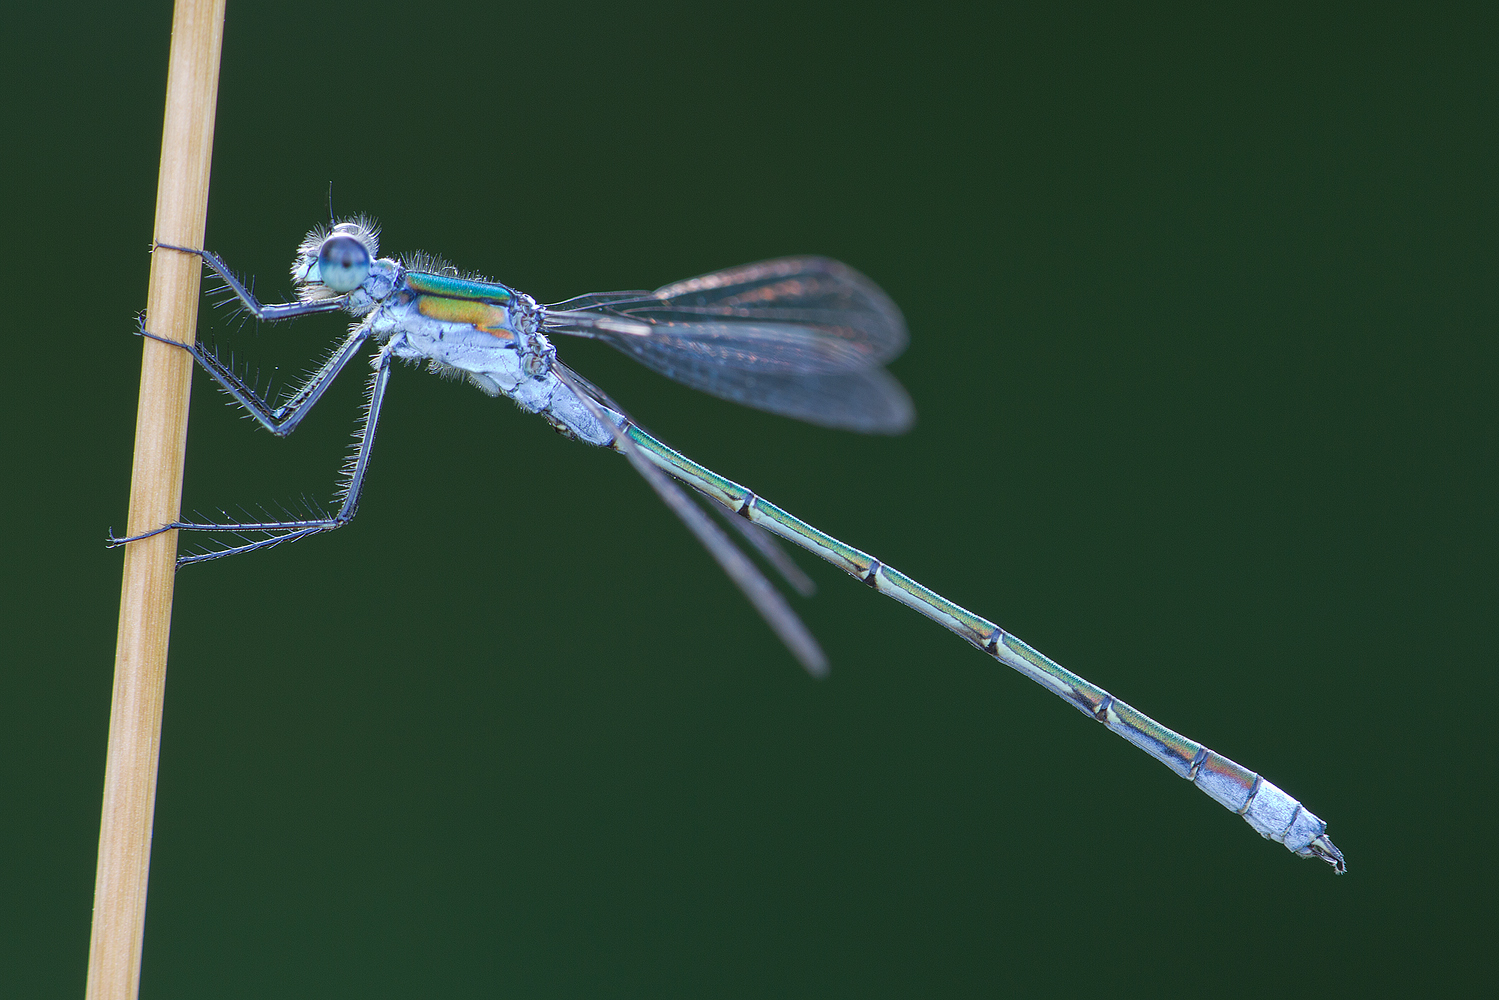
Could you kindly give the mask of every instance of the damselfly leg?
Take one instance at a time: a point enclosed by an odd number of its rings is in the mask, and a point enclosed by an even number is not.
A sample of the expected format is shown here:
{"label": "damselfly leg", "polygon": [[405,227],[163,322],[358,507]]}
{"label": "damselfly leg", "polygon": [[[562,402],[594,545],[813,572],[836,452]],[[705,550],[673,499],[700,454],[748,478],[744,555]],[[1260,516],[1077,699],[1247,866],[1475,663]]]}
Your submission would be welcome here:
{"label": "damselfly leg", "polygon": [[[206,552],[180,555],[178,566],[261,549],[341,527],[355,517],[389,375],[392,354],[387,345],[376,356],[357,446],[345,467],[337,495],[339,506],[335,512],[317,517],[230,522],[178,521],[136,536],[118,539],[111,534],[106,543],[112,548],[173,529],[229,534],[241,538],[241,543]],[[290,435],[371,334],[367,323],[356,326],[326,360],[287,401],[273,405],[210,350],[160,337],[146,329],[144,314],[138,320],[138,334],[186,350],[213,377],[220,387],[261,425],[280,438]],[[215,254],[160,243],[161,247],[196,254],[233,289],[251,314],[271,321],[331,310],[322,302],[312,309],[299,309],[300,304],[261,305]],[[335,302],[334,309],[342,308],[342,302]]]}
{"label": "damselfly leg", "polygon": [[205,250],[158,242],[155,246],[198,256],[226,285],[249,313],[258,320],[277,321],[318,313],[337,312],[344,308],[346,296],[331,297],[310,301],[264,305],[260,303],[246,285],[232,272],[218,255]]}

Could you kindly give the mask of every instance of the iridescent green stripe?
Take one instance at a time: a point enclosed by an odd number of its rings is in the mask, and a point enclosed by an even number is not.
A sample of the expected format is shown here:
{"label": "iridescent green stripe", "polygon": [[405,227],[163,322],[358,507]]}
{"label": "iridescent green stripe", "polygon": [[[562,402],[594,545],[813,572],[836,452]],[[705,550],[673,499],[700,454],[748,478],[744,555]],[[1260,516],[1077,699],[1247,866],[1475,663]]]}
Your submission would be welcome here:
{"label": "iridescent green stripe", "polygon": [[[995,656],[1055,693],[1086,714],[1096,717],[1099,711],[1112,699],[1112,695],[1083,678],[1069,671],[1009,633],[1002,633],[1001,643],[992,651]],[[1013,654],[1018,660],[1000,655],[1005,649]]]}
{"label": "iridescent green stripe", "polygon": [[1190,777],[1199,755],[1204,749],[1201,745],[1170,730],[1122,701],[1111,699],[1102,719],[1108,728],[1166,765],[1182,777]]}
{"label": "iridescent green stripe", "polygon": [[632,424],[627,431],[631,439],[662,468],[780,537],[807,549],[832,564],[862,579],[877,562],[872,557],[822,532],[772,504],[760,499],[751,491],[693,461]]}
{"label": "iridescent green stripe", "polygon": [[[1200,744],[1183,737],[1111,695],[1103,689],[1074,674],[1013,636],[1003,632],[1002,645],[1021,658],[1028,669],[1021,669],[1080,710],[1105,724],[1108,728],[1166,765],[1182,777],[1190,777],[1204,749]],[[1006,658],[1000,657],[1013,666],[1018,666]]]}
{"label": "iridescent green stripe", "polygon": [[872,556],[854,548],[813,527],[774,505],[757,497],[752,502],[746,512],[754,523],[760,524],[773,533],[810,551],[853,576],[863,580],[878,562]]}
{"label": "iridescent green stripe", "polygon": [[631,423],[625,431],[631,440],[659,466],[669,473],[701,490],[731,509],[736,511],[754,495],[749,490],[693,461]]}
{"label": "iridescent green stripe", "polygon": [[451,298],[478,300],[506,304],[513,296],[512,290],[502,284],[429,273],[408,271],[405,275],[406,285],[415,292]]}
{"label": "iridescent green stripe", "polygon": [[982,647],[998,627],[939,595],[905,575],[882,564],[876,572],[876,585],[880,592],[936,621],[962,637]]}

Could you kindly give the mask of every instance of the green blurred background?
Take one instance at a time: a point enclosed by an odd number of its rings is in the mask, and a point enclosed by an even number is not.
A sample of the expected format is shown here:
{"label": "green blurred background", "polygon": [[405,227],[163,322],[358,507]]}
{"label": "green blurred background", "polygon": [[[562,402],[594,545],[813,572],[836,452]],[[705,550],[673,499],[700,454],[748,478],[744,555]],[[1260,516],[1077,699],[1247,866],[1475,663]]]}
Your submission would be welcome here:
{"label": "green blurred background", "polygon": [[[1321,995],[1452,985],[1486,973],[1493,933],[1493,545],[1496,249],[1493,24],[1282,10],[1230,16],[939,5],[924,13],[825,4],[644,7],[232,4],[226,30],[207,243],[279,300],[294,246],[327,208],[377,215],[389,249],[429,248],[550,301],[593,290],[643,287],[781,253],[825,253],[880,281],[909,316],[912,346],[892,367],[918,402],[919,425],[902,439],[858,438],[736,408],[673,385],[597,345],[563,343],[562,354],[683,451],[965,604],[1168,724],[1268,775],[1328,820],[1351,874],[1294,859],[1135,750],[919,616],[804,557],[822,592],[797,605],[834,660],[831,680],[811,682],[624,461],[566,441],[507,403],[405,367],[395,372],[360,518],[338,534],[182,572],[177,589],[142,986],[142,997],[358,997],[1185,992]],[[6,997],[79,997],[83,990],[121,558],[103,534],[124,525],[141,346],[130,327],[145,298],[171,9],[161,4],[12,14],[4,44],[8,407],[3,553],[5,787],[0,962]],[[278,441],[239,418],[201,375],[195,380],[186,508],[330,496],[364,380],[345,377],[292,440]],[[242,330],[206,314],[199,334],[290,377],[344,329],[334,317]]]}

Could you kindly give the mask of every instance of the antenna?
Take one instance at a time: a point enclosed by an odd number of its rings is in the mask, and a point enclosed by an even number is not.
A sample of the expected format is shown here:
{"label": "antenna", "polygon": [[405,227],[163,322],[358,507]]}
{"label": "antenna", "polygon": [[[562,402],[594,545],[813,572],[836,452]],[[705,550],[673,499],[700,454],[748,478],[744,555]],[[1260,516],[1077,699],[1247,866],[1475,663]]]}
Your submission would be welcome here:
{"label": "antenna", "polygon": [[328,189],[328,207],[330,222],[330,227],[336,223],[333,207],[333,182],[330,178]]}

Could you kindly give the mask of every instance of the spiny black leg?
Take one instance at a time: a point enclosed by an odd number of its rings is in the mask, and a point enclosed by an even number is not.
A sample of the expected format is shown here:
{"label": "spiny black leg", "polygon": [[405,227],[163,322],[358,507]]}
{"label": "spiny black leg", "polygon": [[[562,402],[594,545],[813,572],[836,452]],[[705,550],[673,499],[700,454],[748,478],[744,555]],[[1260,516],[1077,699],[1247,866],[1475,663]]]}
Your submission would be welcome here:
{"label": "spiny black leg", "polygon": [[146,533],[126,538],[108,537],[108,547],[115,547],[151,536],[170,529],[238,534],[242,537],[247,533],[269,535],[214,551],[178,557],[179,566],[262,549],[341,527],[353,519],[357,509],[391,366],[391,351],[387,346],[378,354],[371,380],[362,429],[354,452],[344,468],[345,479],[339,491],[340,505],[338,511],[330,516],[298,519],[229,523],[178,521]]}
{"label": "spiny black leg", "polygon": [[199,249],[158,242],[154,246],[196,255],[228,286],[251,315],[260,320],[278,321],[316,313],[339,311],[344,306],[345,296],[311,302],[303,302],[265,305],[260,303],[242,281],[234,275],[218,255]]}
{"label": "spiny black leg", "polygon": [[292,432],[370,335],[370,331],[364,326],[356,327],[305,384],[284,403],[273,406],[221,361],[216,354],[196,344],[191,345],[163,338],[145,329],[143,313],[138,324],[139,335],[187,350],[224,390],[263,426],[276,436],[286,436]]}

